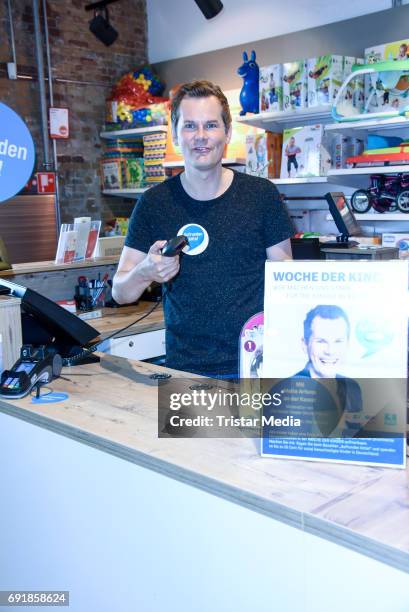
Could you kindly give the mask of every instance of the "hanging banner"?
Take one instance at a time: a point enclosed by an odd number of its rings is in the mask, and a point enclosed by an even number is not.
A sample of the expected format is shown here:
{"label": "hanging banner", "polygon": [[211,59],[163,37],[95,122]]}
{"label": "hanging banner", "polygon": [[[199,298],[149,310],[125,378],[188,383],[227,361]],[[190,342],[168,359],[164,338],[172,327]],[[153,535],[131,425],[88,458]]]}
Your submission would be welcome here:
{"label": "hanging banner", "polygon": [[9,107],[0,102],[0,202],[6,201],[21,191],[29,179],[33,171],[35,158],[35,148],[31,134],[23,120]]}
{"label": "hanging banner", "polygon": [[278,416],[289,425],[284,429],[272,426],[278,413],[265,412],[262,442],[262,455],[309,459],[338,461],[404,468],[405,462],[407,412],[406,407],[407,354],[408,344],[408,262],[393,260],[389,261],[320,261],[266,262],[263,363],[263,383],[280,394],[282,401]]}

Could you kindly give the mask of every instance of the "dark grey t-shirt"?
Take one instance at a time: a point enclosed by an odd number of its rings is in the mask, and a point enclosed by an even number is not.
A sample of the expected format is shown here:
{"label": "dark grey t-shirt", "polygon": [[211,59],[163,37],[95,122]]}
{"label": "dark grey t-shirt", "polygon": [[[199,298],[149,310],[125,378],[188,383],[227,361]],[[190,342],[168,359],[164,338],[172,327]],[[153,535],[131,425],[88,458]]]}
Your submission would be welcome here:
{"label": "dark grey t-shirt", "polygon": [[248,318],[263,309],[264,287],[264,267],[267,248],[288,238],[295,232],[275,186],[267,180],[235,172],[231,186],[220,197],[207,201],[195,200],[186,193],[178,175],[145,193],[133,209],[125,245],[146,253],[156,240],[166,240],[183,233],[190,237],[190,252],[181,256],[180,273],[173,280],[169,290],[164,290],[164,308],[166,327],[166,363],[168,367],[210,375],[238,374],[238,347],[240,330]]}

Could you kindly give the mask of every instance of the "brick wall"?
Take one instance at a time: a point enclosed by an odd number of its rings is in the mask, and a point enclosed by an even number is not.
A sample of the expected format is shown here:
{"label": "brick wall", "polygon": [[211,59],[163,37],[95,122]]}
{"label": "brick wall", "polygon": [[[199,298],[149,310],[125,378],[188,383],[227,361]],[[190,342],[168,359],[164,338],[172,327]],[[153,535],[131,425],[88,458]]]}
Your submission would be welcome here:
{"label": "brick wall", "polygon": [[[146,62],[147,28],[145,0],[122,0],[109,6],[110,21],[120,35],[111,47],[107,47],[88,30],[88,23],[93,14],[84,10],[85,0],[47,0],[47,10],[51,59],[54,81],[54,105],[70,108],[70,140],[56,142],[59,168],[60,202],[62,221],[70,221],[74,216],[83,215],[106,219],[116,215],[129,215],[132,209],[132,203],[118,198],[103,196],[100,192],[98,165],[102,145],[99,136],[104,121],[105,109],[105,100],[112,86],[123,73],[136,68]],[[0,100],[14,109],[27,123],[35,142],[37,154],[37,169],[42,169],[43,157],[40,123],[39,89],[37,79],[32,3],[26,0],[13,0],[12,7],[17,58],[18,74],[32,78],[13,80],[7,78],[6,65],[12,58],[6,2],[0,2]]]}

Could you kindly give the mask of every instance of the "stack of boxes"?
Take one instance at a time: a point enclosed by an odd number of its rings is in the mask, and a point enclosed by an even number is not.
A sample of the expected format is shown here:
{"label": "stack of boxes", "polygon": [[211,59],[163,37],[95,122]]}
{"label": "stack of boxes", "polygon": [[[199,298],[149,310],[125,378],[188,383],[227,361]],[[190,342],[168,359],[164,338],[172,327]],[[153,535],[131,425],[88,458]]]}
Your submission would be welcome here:
{"label": "stack of boxes", "polygon": [[165,158],[167,137],[166,132],[158,132],[158,133],[146,135],[143,138],[144,153],[143,154],[145,179],[147,186],[165,181],[166,176],[163,164]]}
{"label": "stack of boxes", "polygon": [[[341,135],[325,136],[322,124],[292,128],[284,131],[282,145],[270,134],[247,137],[247,173],[270,178],[300,178],[325,175],[331,167],[337,168],[344,167],[346,158],[362,151],[363,141],[356,139],[346,138]],[[355,63],[364,63],[363,59],[339,55],[325,55],[307,59],[261,67],[259,79],[259,107],[260,113],[286,112],[332,105],[344,80],[349,76]],[[362,112],[364,107],[364,80],[354,80],[345,93],[342,103],[354,106],[354,113]],[[278,161],[272,161],[278,157]]]}
{"label": "stack of boxes", "polygon": [[[350,75],[354,63],[364,63],[363,59],[353,57],[337,55],[326,55],[280,64],[274,64],[260,68],[259,85],[259,107],[260,113],[285,111],[329,105],[333,103],[343,81]],[[356,108],[364,108],[364,85],[363,80],[353,84],[354,91],[348,90],[346,96]]]}
{"label": "stack of boxes", "polygon": [[144,180],[143,147],[142,139],[125,140],[117,139],[112,139],[106,146],[100,164],[102,189],[113,189],[136,188],[143,186]]}

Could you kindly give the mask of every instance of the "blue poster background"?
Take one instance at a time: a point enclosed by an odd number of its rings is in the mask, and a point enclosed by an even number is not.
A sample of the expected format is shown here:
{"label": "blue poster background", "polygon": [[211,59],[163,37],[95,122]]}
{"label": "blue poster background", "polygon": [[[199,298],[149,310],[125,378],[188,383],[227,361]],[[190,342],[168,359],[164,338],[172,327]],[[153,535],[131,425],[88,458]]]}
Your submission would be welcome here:
{"label": "blue poster background", "polygon": [[12,197],[22,189],[29,179],[33,171],[35,158],[35,148],[31,134],[26,125],[16,112],[4,104],[0,102],[0,202],[5,201]]}
{"label": "blue poster background", "polygon": [[325,459],[336,461],[360,462],[405,467],[405,451],[406,441],[404,437],[396,438],[364,438],[349,439],[329,438],[269,438],[262,438],[262,453],[266,455],[270,454],[276,456],[296,457],[304,459],[310,458],[317,459]]}

